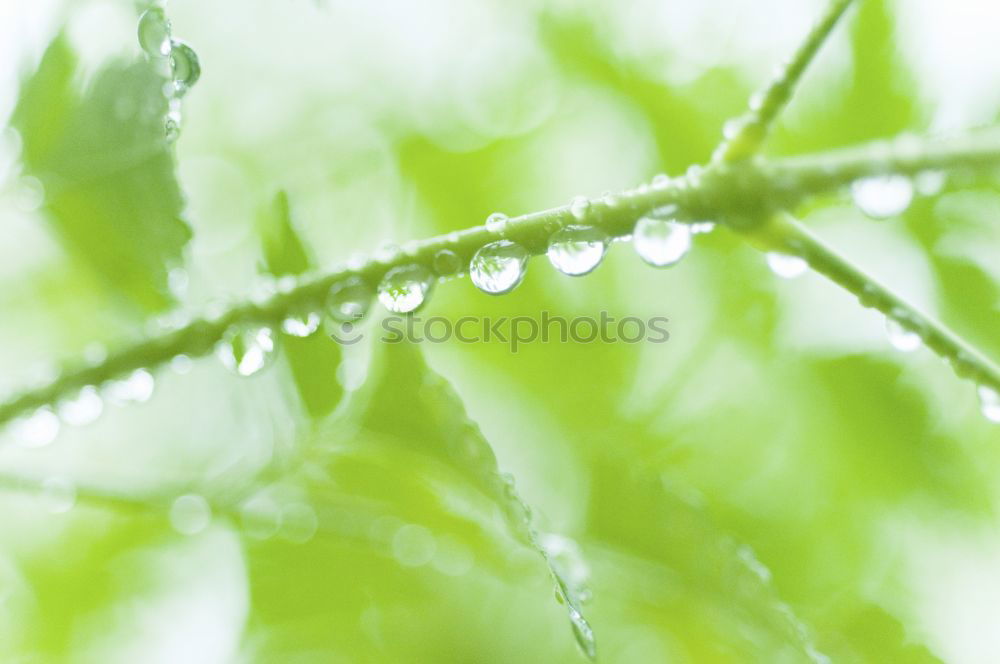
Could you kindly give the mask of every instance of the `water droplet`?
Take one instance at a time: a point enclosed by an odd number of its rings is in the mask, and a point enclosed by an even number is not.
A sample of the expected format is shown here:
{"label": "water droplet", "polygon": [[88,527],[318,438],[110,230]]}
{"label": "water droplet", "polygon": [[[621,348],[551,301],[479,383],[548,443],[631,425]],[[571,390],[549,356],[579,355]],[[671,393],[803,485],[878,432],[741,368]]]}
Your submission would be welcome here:
{"label": "water droplet", "polygon": [[579,276],[587,274],[596,268],[604,257],[609,239],[606,233],[600,229],[590,226],[569,226],[551,235],[549,241],[547,256],[554,267],[566,275]]}
{"label": "water droplet", "polygon": [[891,317],[887,317],[885,322],[887,335],[890,343],[894,348],[903,352],[912,352],[920,348],[922,344],[922,339],[919,332],[909,329],[898,319]]}
{"label": "water droplet", "polygon": [[488,216],[485,223],[487,230],[493,233],[502,234],[506,231],[507,225],[509,221],[509,217],[505,214],[500,212],[494,212]]}
{"label": "water droplet", "polygon": [[275,340],[272,330],[267,327],[237,327],[229,328],[217,347],[217,355],[227,368],[243,376],[250,376],[262,370],[273,356],[275,348]]}
{"label": "water droplet", "polygon": [[366,282],[357,277],[352,277],[337,283],[331,287],[327,297],[326,308],[329,315],[335,320],[341,322],[353,322],[361,319],[368,313],[375,295]]}
{"label": "water droplet", "polygon": [[51,477],[43,481],[41,497],[46,510],[54,514],[59,514],[69,512],[75,504],[77,496],[76,486],[71,482],[63,478]]}
{"label": "water droplet", "polygon": [[590,579],[590,570],[584,559],[579,546],[573,539],[554,533],[546,533],[539,536],[539,544],[544,552],[549,563],[559,577],[564,583],[572,599],[584,602],[590,600],[591,592],[588,586]]}
{"label": "water droplet", "polygon": [[[669,267],[681,260],[689,252],[691,245],[691,234],[689,226],[678,222],[671,218],[656,218],[648,216],[638,220],[633,233],[633,245],[639,256],[647,263],[655,267]],[[672,207],[672,211],[677,211]]]}
{"label": "water droplet", "polygon": [[393,555],[400,564],[409,567],[417,567],[427,564],[433,559],[436,549],[436,542],[432,533],[425,527],[414,524],[408,524],[399,528],[392,537],[391,547]]}
{"label": "water droplet", "polygon": [[378,299],[386,309],[394,313],[406,313],[415,311],[425,303],[434,282],[433,275],[425,266],[415,264],[395,268],[389,271],[378,286]]}
{"label": "water droplet", "polygon": [[316,332],[319,327],[321,322],[321,318],[318,312],[312,311],[304,311],[290,315],[282,322],[281,327],[282,332],[291,336],[304,338],[309,336]]}
{"label": "water droplet", "polygon": [[852,183],[851,190],[854,202],[860,210],[868,216],[875,219],[884,219],[901,214],[911,203],[913,196],[913,185],[910,179],[900,175],[890,174],[859,179]]}
{"label": "water droplet", "polygon": [[1000,423],[1000,392],[986,385],[980,385],[977,389],[983,416],[987,418],[990,422]]}
{"label": "water droplet", "polygon": [[748,108],[752,111],[757,112],[762,109],[765,99],[765,93],[761,91],[757,91],[751,95],[748,101]]}
{"label": "water droplet", "polygon": [[399,245],[393,242],[387,242],[380,244],[373,254],[373,258],[377,261],[383,263],[392,263],[398,259],[402,251]]}
{"label": "water droplet", "polygon": [[914,187],[917,192],[924,196],[935,196],[941,192],[946,182],[946,172],[937,170],[925,170],[917,174],[914,178]]}
{"label": "water droplet", "polygon": [[187,291],[189,284],[189,278],[187,270],[181,267],[176,267],[169,270],[168,275],[168,288],[171,294],[178,298],[182,297]]}
{"label": "water droplet", "polygon": [[23,447],[36,448],[45,446],[53,442],[59,433],[60,425],[59,418],[47,407],[42,407],[30,415],[14,421],[10,427],[10,431],[17,443]]}
{"label": "water droplet", "polygon": [[512,291],[521,281],[526,271],[528,252],[520,245],[505,239],[482,246],[471,259],[469,271],[473,284],[482,291],[495,295],[503,294]]}
{"label": "water droplet", "polygon": [[170,365],[172,370],[176,373],[181,375],[186,374],[190,371],[193,365],[191,358],[184,354],[180,354],[171,359]]}
{"label": "water droplet", "polygon": [[585,197],[581,196],[577,196],[570,202],[570,213],[578,220],[582,221],[586,219],[590,211],[591,207],[590,201]]}
{"label": "water droplet", "polygon": [[171,26],[162,7],[151,7],[140,16],[138,24],[138,41],[143,50],[153,58],[166,58],[171,52]]}
{"label": "water droplet", "polygon": [[193,87],[200,77],[201,73],[200,63],[197,54],[191,46],[181,40],[171,40],[169,52],[172,82],[172,92],[171,97],[182,97]]}
{"label": "water droplet", "polygon": [[313,508],[309,504],[296,502],[285,506],[281,511],[281,517],[280,530],[281,536],[289,541],[300,544],[308,542],[316,533],[318,529],[318,518]]}
{"label": "water droplet", "polygon": [[433,261],[434,271],[441,277],[451,276],[460,273],[462,269],[462,261],[455,252],[448,249],[441,249],[435,255]]}
{"label": "water droplet", "polygon": [[61,402],[58,407],[58,416],[64,422],[72,426],[83,426],[91,423],[99,417],[103,410],[103,401],[97,389],[92,386],[86,386],[73,398]]}
{"label": "water droplet", "polygon": [[801,257],[780,252],[769,252],[766,256],[767,265],[774,274],[785,279],[792,279],[800,276],[806,272],[809,266],[807,261]]}
{"label": "water droplet", "polygon": [[665,189],[669,186],[670,182],[670,178],[665,174],[661,173],[654,176],[651,183],[653,189],[661,190]]}
{"label": "water droplet", "polygon": [[748,122],[747,118],[740,116],[729,119],[725,122],[723,128],[723,135],[726,140],[734,140],[741,132]]}
{"label": "water droplet", "polygon": [[880,298],[879,289],[871,284],[865,284],[863,287],[861,292],[858,296],[859,303],[866,308],[872,308],[877,304]]}
{"label": "water droplet", "polygon": [[700,221],[689,224],[691,234],[694,235],[711,233],[716,227],[716,222],[712,221]]}
{"label": "water droplet", "polygon": [[180,134],[182,122],[182,115],[179,103],[174,100],[169,104],[169,109],[164,119],[164,127],[165,137],[168,143],[176,141]]}
{"label": "water droplet", "polygon": [[567,609],[575,639],[584,654],[591,660],[595,660],[597,655],[596,646],[596,641],[592,629],[589,624],[578,609],[571,604],[567,604]]}
{"label": "water droplet", "polygon": [[210,505],[204,497],[196,494],[188,494],[177,497],[172,503],[169,514],[170,523],[174,530],[183,535],[194,535],[199,533],[209,526],[212,518],[212,511]]}
{"label": "water droplet", "polygon": [[131,402],[142,403],[150,400],[155,388],[155,380],[151,373],[144,369],[138,369],[124,379],[113,381],[105,385],[105,394],[113,403],[124,404]]}
{"label": "water droplet", "polygon": [[240,510],[241,521],[245,533],[252,538],[262,540],[270,538],[277,533],[281,525],[281,511],[276,503],[270,497],[259,495],[251,498],[244,503]]}

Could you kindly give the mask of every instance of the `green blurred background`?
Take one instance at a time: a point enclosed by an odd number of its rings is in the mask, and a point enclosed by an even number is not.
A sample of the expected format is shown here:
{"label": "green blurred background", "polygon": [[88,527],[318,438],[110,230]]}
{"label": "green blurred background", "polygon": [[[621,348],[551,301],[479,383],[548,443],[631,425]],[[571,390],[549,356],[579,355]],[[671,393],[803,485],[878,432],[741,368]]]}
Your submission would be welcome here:
{"label": "green blurred background", "polygon": [[[564,571],[593,595],[583,608],[596,634],[600,662],[1000,662],[1000,532],[995,511],[999,431],[979,415],[974,390],[925,350],[903,356],[888,346],[881,317],[815,275],[779,281],[756,252],[721,228],[697,238],[691,254],[673,270],[651,270],[621,243],[588,278],[569,279],[538,258],[513,294],[491,299],[462,278],[441,284],[422,315],[663,316],[671,318],[668,344],[530,343],[515,354],[503,343],[335,346],[321,332],[308,339],[284,338],[275,364],[250,379],[234,376],[213,357],[155,370],[156,392],[148,402],[119,408],[108,400],[99,421],[65,428],[51,446],[26,450],[6,436],[0,451],[0,660],[4,662],[583,662],[541,556],[517,537],[491,461],[512,475],[545,543],[563,549]],[[802,37],[823,4],[798,0],[624,1],[170,0],[173,32],[201,54],[203,77],[183,101],[183,131],[173,146],[164,140],[162,83],[135,40],[138,5],[124,0],[4,1],[0,12],[0,211],[0,393],[45,380],[59,359],[89,356],[160,332],[181,319],[254,296],[265,276],[321,269],[380,246],[479,225],[493,211],[518,214],[625,187],[708,160],[726,118],[742,112],[749,94]],[[813,65],[769,146],[769,154],[803,153],[911,131],[939,134],[993,123],[1000,104],[995,34],[1000,8],[977,0],[948,3],[860,0]],[[865,219],[845,194],[814,200],[796,213],[836,246],[996,358],[1000,357],[998,179],[962,174],[884,223]],[[187,528],[176,496],[201,495],[215,508],[211,525]]]}

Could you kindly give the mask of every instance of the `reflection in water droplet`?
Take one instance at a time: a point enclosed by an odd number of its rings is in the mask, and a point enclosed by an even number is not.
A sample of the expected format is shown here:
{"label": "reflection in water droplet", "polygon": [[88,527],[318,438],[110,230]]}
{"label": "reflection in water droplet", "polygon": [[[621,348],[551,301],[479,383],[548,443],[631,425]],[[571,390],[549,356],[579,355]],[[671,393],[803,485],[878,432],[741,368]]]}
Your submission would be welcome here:
{"label": "reflection in water droplet", "polygon": [[891,345],[898,350],[905,352],[912,352],[920,348],[922,344],[922,340],[921,335],[917,331],[907,328],[901,321],[891,317],[887,317],[885,322],[888,339]]}
{"label": "reflection in water droplet", "polygon": [[142,403],[148,401],[152,396],[155,389],[155,380],[151,373],[144,369],[138,369],[124,379],[113,381],[107,384],[104,389],[105,394],[110,401],[117,404],[136,403]]}
{"label": "reflection in water droplet", "polygon": [[173,502],[170,509],[169,518],[171,525],[176,532],[185,535],[194,535],[203,531],[211,522],[212,514],[211,507],[204,497],[196,494],[188,494],[177,497]]}
{"label": "reflection in water droplet", "polygon": [[570,202],[570,212],[577,220],[582,221],[586,219],[590,211],[591,207],[590,201],[585,197],[581,196],[577,196]]}
{"label": "reflection in water droplet", "polygon": [[792,279],[800,276],[808,270],[808,262],[799,256],[778,252],[769,252],[766,256],[767,265],[774,274],[785,279]]}
{"label": "reflection in water droplet", "polygon": [[272,330],[267,327],[246,327],[236,326],[228,330],[217,347],[216,353],[225,367],[243,376],[250,376],[265,368],[274,355],[275,341]]}
{"label": "reflection in water droplet", "polygon": [[305,311],[300,313],[291,315],[284,320],[281,325],[282,332],[291,336],[304,338],[309,336],[316,332],[319,327],[321,322],[321,318],[318,312],[312,311]]}
{"label": "reflection in water droplet", "polygon": [[73,398],[62,401],[58,407],[58,416],[64,422],[72,426],[83,426],[96,420],[101,414],[103,410],[103,401],[97,389],[92,386],[86,386]]}
{"label": "reflection in water droplet", "polygon": [[868,216],[875,219],[884,219],[901,214],[911,203],[913,196],[913,184],[909,178],[893,174],[869,177],[857,180],[852,183],[851,191],[854,202],[860,210]]}
{"label": "reflection in water droplet", "polygon": [[392,537],[391,546],[393,555],[400,564],[409,567],[417,567],[427,564],[433,559],[436,549],[436,542],[432,533],[425,527],[414,524],[408,524],[399,528]]}
{"label": "reflection in water droplet", "polygon": [[512,291],[521,281],[526,271],[528,252],[520,245],[505,239],[485,245],[476,252],[471,261],[469,271],[473,284],[482,291],[495,295],[503,294]]}
{"label": "reflection in water droplet", "polygon": [[487,230],[494,233],[501,234],[505,233],[509,218],[506,214],[499,212],[494,212],[488,216],[485,223]]}
{"label": "reflection in water droplet", "polygon": [[434,277],[428,269],[421,265],[415,264],[397,267],[389,271],[380,283],[377,290],[379,300],[388,311],[395,313],[406,313],[415,311],[423,305],[427,299],[434,282]]}
{"label": "reflection in water droplet", "polygon": [[75,485],[71,482],[63,478],[54,477],[50,477],[43,482],[41,495],[44,506],[50,513],[57,514],[65,513],[70,511],[76,503],[77,493]]}
{"label": "reflection in water droplet", "polygon": [[281,511],[276,503],[269,497],[261,495],[252,497],[243,504],[240,510],[241,522],[245,533],[250,537],[261,540],[268,539],[277,533],[281,525]]}
{"label": "reflection in water droplet", "polygon": [[184,42],[179,40],[171,40],[169,52],[172,82],[172,97],[183,97],[200,78],[201,70],[199,59],[194,49]]}
{"label": "reflection in water droplet", "polygon": [[361,279],[357,277],[351,277],[333,285],[328,293],[326,307],[328,314],[335,320],[341,322],[353,322],[361,319],[368,313],[375,295],[372,289]]}
{"label": "reflection in water droplet", "polygon": [[985,385],[980,385],[977,390],[980,401],[982,415],[992,422],[1000,423],[1000,394],[994,389]]}
{"label": "reflection in water droplet", "polygon": [[579,276],[589,273],[598,266],[604,257],[609,239],[606,233],[600,229],[590,226],[568,226],[553,234],[550,238],[547,252],[547,256],[554,267],[566,275]]}
{"label": "reflection in water droplet", "polygon": [[669,211],[665,211],[669,218],[642,217],[637,223],[633,233],[633,246],[640,257],[647,263],[655,267],[670,267],[680,261],[688,252],[691,246],[691,234],[689,226],[675,221],[673,217],[676,208],[671,206]]}
{"label": "reflection in water droplet", "polygon": [[30,415],[14,421],[10,426],[10,432],[18,444],[24,447],[32,448],[43,447],[53,442],[59,433],[60,425],[59,418],[47,407],[42,407]]}
{"label": "reflection in water droplet", "polygon": [[169,109],[164,119],[164,127],[165,137],[168,143],[176,141],[180,134],[182,122],[182,115],[179,102],[172,100],[169,106]]}
{"label": "reflection in water droplet", "polygon": [[455,252],[448,249],[442,249],[437,252],[434,257],[433,264],[435,272],[441,277],[445,277],[455,275],[460,273],[462,269],[462,261]]}
{"label": "reflection in water droplet", "polygon": [[314,537],[318,529],[318,518],[313,508],[309,504],[296,502],[287,505],[281,510],[280,531],[281,536],[289,541],[300,544],[305,543]]}
{"label": "reflection in water droplet", "polygon": [[151,7],[140,16],[138,24],[138,41],[143,50],[153,58],[164,58],[170,54],[171,46],[171,27],[163,9],[159,7]]}

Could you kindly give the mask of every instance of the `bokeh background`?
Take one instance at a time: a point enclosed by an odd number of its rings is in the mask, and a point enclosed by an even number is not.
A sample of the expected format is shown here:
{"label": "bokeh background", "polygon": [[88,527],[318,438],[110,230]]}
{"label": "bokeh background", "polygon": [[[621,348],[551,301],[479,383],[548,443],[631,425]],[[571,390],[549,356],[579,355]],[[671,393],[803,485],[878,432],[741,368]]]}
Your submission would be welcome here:
{"label": "bokeh background", "polygon": [[[755,251],[721,228],[698,238],[689,256],[672,270],[650,270],[622,243],[591,276],[571,280],[536,258],[516,292],[492,299],[461,278],[439,285],[424,315],[667,316],[668,344],[529,344],[514,355],[503,343],[338,347],[323,336],[283,340],[275,363],[250,379],[233,375],[214,356],[154,369],[155,393],[143,403],[118,406],[110,395],[97,422],[63,429],[52,445],[27,450],[8,432],[0,445],[0,652],[3,662],[583,662],[542,557],[517,538],[492,495],[489,444],[568,574],[593,595],[583,608],[596,634],[600,662],[994,662],[1000,660],[1000,533],[996,514],[999,429],[980,416],[973,389],[927,351],[899,354],[887,342],[882,318],[816,275],[778,280]],[[163,137],[160,82],[137,45],[135,20],[144,7],[124,0],[0,2],[0,309],[0,393],[45,381],[63,358],[90,357],[156,333],[192,315],[255,296],[268,274],[321,270],[381,246],[479,225],[494,210],[516,215],[639,183],[707,160],[725,122],[804,35],[823,3],[803,0],[624,1],[170,0],[173,33],[200,54],[203,77],[183,100],[183,130],[172,146]],[[804,153],[907,132],[943,134],[994,123],[1000,105],[995,37],[1000,7],[978,0],[952,2],[859,0],[811,68],[766,151],[771,155]],[[901,216],[876,223],[855,209],[847,192],[811,201],[796,213],[825,238],[994,357],[1000,357],[1000,187],[996,176],[963,174],[917,197]]]}

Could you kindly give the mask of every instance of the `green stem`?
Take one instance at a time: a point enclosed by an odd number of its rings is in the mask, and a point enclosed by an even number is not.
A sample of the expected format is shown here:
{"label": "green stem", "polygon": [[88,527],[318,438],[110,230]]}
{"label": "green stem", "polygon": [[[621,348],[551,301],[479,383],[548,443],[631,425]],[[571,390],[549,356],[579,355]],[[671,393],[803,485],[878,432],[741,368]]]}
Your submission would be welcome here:
{"label": "green stem", "polygon": [[831,0],[825,13],[812,29],[790,59],[760,91],[751,97],[750,111],[726,124],[733,135],[727,135],[712,157],[714,161],[736,161],[750,156],[758,150],[779,113],[786,106],[805,70],[850,4],[852,0]]}

